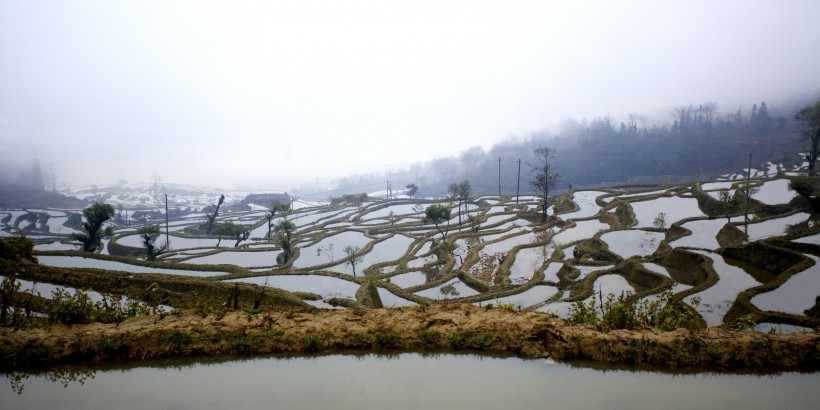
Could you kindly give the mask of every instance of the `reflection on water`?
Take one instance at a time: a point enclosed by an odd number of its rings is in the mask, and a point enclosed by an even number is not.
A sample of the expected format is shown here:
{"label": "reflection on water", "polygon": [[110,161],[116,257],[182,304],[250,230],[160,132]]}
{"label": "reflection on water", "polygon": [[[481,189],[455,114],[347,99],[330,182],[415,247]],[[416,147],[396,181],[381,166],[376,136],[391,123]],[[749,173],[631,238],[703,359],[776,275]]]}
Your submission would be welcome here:
{"label": "reflection on water", "polygon": [[631,205],[638,221],[636,228],[647,227],[652,227],[655,219],[660,211],[664,212],[666,217],[667,225],[686,218],[697,217],[705,217],[706,215],[702,212],[698,206],[697,200],[693,198],[671,197],[663,197],[646,201],[632,202]]}
{"label": "reflection on water", "polygon": [[771,219],[762,222],[752,223],[748,224],[745,228],[743,227],[749,236],[748,241],[750,242],[773,236],[782,235],[786,230],[788,226],[798,224],[807,220],[811,215],[802,211],[789,216]]}
{"label": "reflection on water", "polygon": [[711,220],[698,220],[685,223],[681,226],[691,231],[691,235],[686,236],[670,243],[671,247],[682,247],[684,246],[696,248],[716,249],[720,246],[716,238],[718,233],[725,225],[727,221],[723,218]]}
{"label": "reflection on water", "polygon": [[797,193],[788,188],[790,180],[786,179],[777,179],[764,182],[759,188],[759,192],[753,193],[752,198],[765,204],[771,205],[788,203]]}
{"label": "reflection on water", "polygon": [[777,311],[789,313],[797,315],[804,315],[806,310],[810,309],[817,303],[816,299],[820,290],[820,259],[812,255],[805,255],[814,261],[814,265],[805,270],[796,273],[777,288],[768,292],[762,293],[757,295],[751,299],[751,303],[763,310]]}
{"label": "reflection on water", "polygon": [[[746,375],[662,373],[640,370],[576,367],[540,360],[463,355],[396,354],[388,356],[369,355],[357,356],[338,355],[311,357],[274,358],[218,363],[183,364],[171,367],[116,369],[90,371],[64,371],[58,376],[30,375],[0,376],[0,400],[4,408],[23,409],[63,408],[104,409],[190,408],[195,409],[220,408],[352,409],[371,408],[410,409],[423,408],[519,409],[562,408],[790,408],[813,408],[820,398],[817,374],[789,373],[765,376]],[[18,394],[11,388],[15,380],[23,394]]]}
{"label": "reflection on water", "polygon": [[614,231],[601,235],[600,239],[608,244],[609,250],[625,259],[635,255],[643,256],[650,255],[655,252],[659,243],[665,238],[663,233],[638,230],[621,230]]}
{"label": "reflection on water", "polygon": [[[483,303],[491,302],[497,305],[504,304],[512,304],[515,309],[521,309],[529,307],[545,301],[551,298],[559,291],[555,287],[544,285],[539,285],[531,288],[526,291],[516,294],[504,297],[496,298]],[[481,305],[481,302],[476,305]]]}
{"label": "reflection on water", "polygon": [[427,289],[422,291],[416,292],[416,295],[436,300],[443,299],[459,298],[471,296],[478,294],[479,292],[471,288],[457,278],[449,281],[444,285]]}
{"label": "reflection on water", "polygon": [[292,266],[299,269],[333,262],[340,262],[344,255],[343,251],[346,246],[359,247],[363,247],[371,240],[362,233],[355,231],[346,231],[323,239],[319,242],[315,244],[300,250],[300,256],[293,262]]}
{"label": "reflection on water", "polygon": [[737,297],[738,293],[752,287],[760,285],[760,283],[742,269],[728,264],[721,255],[700,251],[693,251],[712,260],[713,266],[719,277],[717,283],[701,292],[683,299],[690,304],[695,297],[700,299],[701,307],[700,312],[709,327],[717,326],[723,323],[723,318]]}
{"label": "reflection on water", "polygon": [[270,275],[268,276],[260,276],[229,280],[226,282],[239,282],[256,284],[262,286],[269,286],[295,292],[303,292],[320,294],[323,298],[342,297],[350,299],[355,299],[355,294],[359,287],[357,283],[329,276],[317,275]]}
{"label": "reflection on water", "polygon": [[599,196],[606,194],[605,192],[597,191],[580,191],[573,194],[572,200],[579,206],[579,210],[574,212],[560,215],[562,219],[569,219],[589,217],[595,215],[601,209],[594,200]]}
{"label": "reflection on water", "polygon": [[260,251],[249,252],[247,251],[223,251],[215,254],[189,259],[184,262],[188,264],[230,264],[243,267],[276,266],[276,258],[280,250],[266,252]]}
{"label": "reflection on water", "polygon": [[383,288],[377,288],[378,293],[384,307],[398,307],[411,306],[416,305],[416,303],[398,296]]}

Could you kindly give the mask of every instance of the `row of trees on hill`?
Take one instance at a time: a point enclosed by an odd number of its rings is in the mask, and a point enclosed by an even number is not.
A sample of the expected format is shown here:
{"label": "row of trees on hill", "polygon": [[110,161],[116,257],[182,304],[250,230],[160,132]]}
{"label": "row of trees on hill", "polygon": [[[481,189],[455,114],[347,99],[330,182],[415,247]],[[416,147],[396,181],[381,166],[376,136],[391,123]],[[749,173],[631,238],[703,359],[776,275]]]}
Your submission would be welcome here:
{"label": "row of trees on hill", "polygon": [[554,134],[546,132],[534,133],[524,138],[502,142],[486,150],[479,147],[469,148],[457,156],[440,158],[383,174],[349,176],[338,180],[335,190],[324,194],[332,196],[353,192],[372,192],[384,189],[387,180],[394,187],[412,186],[418,196],[447,196],[449,184],[454,180],[470,179],[476,195],[497,194],[512,196],[518,192],[530,194],[536,193],[526,182],[533,176],[533,165],[539,162],[533,147],[548,146],[558,153],[553,165],[561,171],[561,177],[555,181],[559,190],[571,184],[580,187],[611,183],[644,183],[673,182],[722,174],[745,168],[744,158],[750,153],[756,158],[794,164],[801,161],[797,153],[807,149],[798,136],[803,123],[794,115],[807,101],[796,102],[789,106],[774,108],[764,101],[747,108],[723,113],[718,105],[710,102],[674,107],[665,122],[651,123],[645,115],[631,114],[619,122],[609,115],[587,120],[567,120]]}
{"label": "row of trees on hill", "polygon": [[29,166],[20,166],[8,163],[0,165],[0,184],[22,186],[30,189],[42,191],[47,190],[52,191],[56,191],[56,178],[53,170],[49,167],[43,167],[38,158],[35,157]]}

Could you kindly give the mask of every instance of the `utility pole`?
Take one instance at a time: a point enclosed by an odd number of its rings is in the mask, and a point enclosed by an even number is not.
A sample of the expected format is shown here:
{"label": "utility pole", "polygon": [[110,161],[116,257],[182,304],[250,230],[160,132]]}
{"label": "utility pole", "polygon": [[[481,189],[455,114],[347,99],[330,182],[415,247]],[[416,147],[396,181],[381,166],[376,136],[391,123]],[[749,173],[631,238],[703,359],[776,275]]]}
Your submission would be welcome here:
{"label": "utility pole", "polygon": [[521,160],[519,157],[518,162],[518,173],[517,182],[516,199],[516,203],[517,205],[519,201],[520,185],[520,178],[521,164]]}
{"label": "utility pole", "polygon": [[498,196],[500,199],[501,195],[501,159],[499,156],[498,161]]}
{"label": "utility pole", "polygon": [[167,249],[170,249],[169,230],[169,224],[168,203],[168,196],[166,192],[165,195],[165,201],[166,221],[166,245]]}
{"label": "utility pole", "polygon": [[747,221],[746,227],[746,231],[748,231],[748,224],[749,220],[748,211],[748,206],[749,200],[751,196],[750,188],[751,170],[752,159],[752,155],[750,152],[749,157],[746,185],[744,207],[744,216],[746,223]]}

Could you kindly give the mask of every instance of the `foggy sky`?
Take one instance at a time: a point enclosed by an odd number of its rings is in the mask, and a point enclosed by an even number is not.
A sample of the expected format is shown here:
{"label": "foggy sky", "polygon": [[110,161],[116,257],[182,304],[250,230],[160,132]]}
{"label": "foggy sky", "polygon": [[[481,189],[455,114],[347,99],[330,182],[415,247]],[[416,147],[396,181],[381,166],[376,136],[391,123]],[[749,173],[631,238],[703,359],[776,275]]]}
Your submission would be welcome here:
{"label": "foggy sky", "polygon": [[0,0],[0,160],[19,161],[36,156],[68,184],[116,183],[119,178],[148,182],[156,172],[166,182],[229,186],[246,183],[284,190],[303,181],[385,169],[458,153],[474,145],[487,148],[511,135],[525,135],[567,119],[607,115],[622,119],[628,112],[649,113],[662,122],[672,106],[713,100],[725,113],[765,99],[768,103],[820,89],[820,2],[815,0],[785,1],[409,1],[12,1]]}

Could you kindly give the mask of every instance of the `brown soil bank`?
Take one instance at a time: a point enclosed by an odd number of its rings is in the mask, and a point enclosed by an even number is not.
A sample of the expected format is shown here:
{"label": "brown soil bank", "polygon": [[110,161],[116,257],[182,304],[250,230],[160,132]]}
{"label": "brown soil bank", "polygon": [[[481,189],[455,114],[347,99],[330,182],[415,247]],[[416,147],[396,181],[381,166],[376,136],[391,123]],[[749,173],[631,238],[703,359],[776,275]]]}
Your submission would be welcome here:
{"label": "brown soil bank", "polygon": [[284,353],[301,353],[387,349],[409,351],[467,350],[510,353],[525,357],[550,357],[560,360],[583,359],[612,363],[647,364],[676,368],[691,367],[714,370],[740,370],[747,371],[820,370],[820,333],[806,333],[786,335],[722,329],[664,332],[653,330],[600,332],[584,326],[569,326],[562,320],[548,314],[481,308],[470,305],[435,305],[395,309],[324,311],[278,311],[254,314],[241,311],[231,312],[220,317],[186,312],[178,314],[137,317],[118,324],[59,325],[21,330],[0,327],[0,370],[50,367],[65,364],[94,364],[104,362],[137,362],[176,357],[222,357]]}

